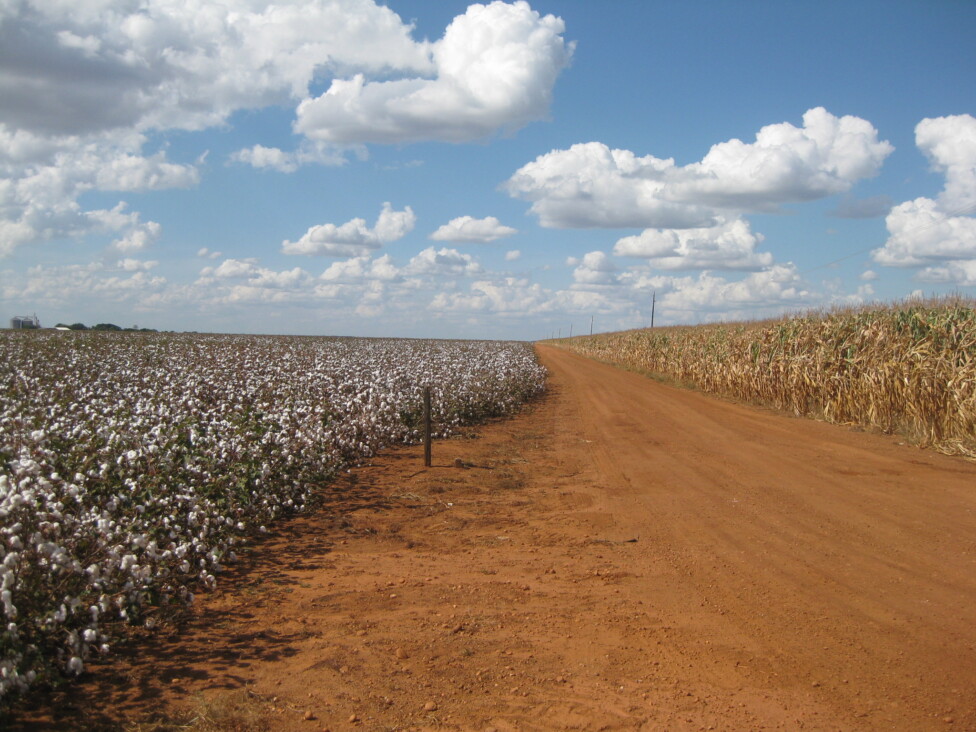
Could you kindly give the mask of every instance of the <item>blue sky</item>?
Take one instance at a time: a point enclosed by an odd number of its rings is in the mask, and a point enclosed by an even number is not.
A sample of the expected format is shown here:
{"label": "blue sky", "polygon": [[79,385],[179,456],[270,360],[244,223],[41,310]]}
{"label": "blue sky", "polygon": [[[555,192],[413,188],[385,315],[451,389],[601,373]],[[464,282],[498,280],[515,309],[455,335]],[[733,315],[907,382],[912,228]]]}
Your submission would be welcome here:
{"label": "blue sky", "polygon": [[42,322],[110,322],[172,330],[299,334],[537,339],[560,333],[646,326],[654,296],[658,325],[761,317],[818,308],[976,289],[976,2],[596,2],[578,0],[496,3],[342,0],[186,2],[17,0],[0,5],[0,293],[5,318],[36,312]]}

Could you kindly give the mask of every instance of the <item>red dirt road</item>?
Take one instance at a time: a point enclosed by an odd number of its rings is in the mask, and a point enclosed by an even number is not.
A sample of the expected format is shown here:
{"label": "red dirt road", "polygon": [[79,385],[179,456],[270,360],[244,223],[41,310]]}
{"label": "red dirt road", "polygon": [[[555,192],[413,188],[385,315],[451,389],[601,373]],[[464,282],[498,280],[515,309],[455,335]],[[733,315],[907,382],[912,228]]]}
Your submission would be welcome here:
{"label": "red dirt road", "polygon": [[897,440],[740,406],[668,386],[542,345],[539,354],[551,374],[551,392],[520,417],[478,429],[478,437],[436,443],[434,468],[422,469],[422,448],[395,449],[350,474],[318,513],[285,524],[201,602],[189,624],[92,671],[83,684],[24,718],[38,726],[102,724],[172,713],[195,697],[248,687],[250,704],[273,729],[656,730],[846,729],[976,729],[976,464],[897,444]]}
{"label": "red dirt road", "polygon": [[976,729],[976,466],[835,426],[780,416],[713,400],[693,392],[673,390],[563,353],[545,350],[545,358],[577,416],[599,494],[600,517],[616,537],[639,536],[644,598],[674,628],[680,640],[668,650],[680,686],[688,685],[696,695],[744,709],[752,718],[746,725],[797,720],[814,727],[916,729],[956,723],[963,729]]}

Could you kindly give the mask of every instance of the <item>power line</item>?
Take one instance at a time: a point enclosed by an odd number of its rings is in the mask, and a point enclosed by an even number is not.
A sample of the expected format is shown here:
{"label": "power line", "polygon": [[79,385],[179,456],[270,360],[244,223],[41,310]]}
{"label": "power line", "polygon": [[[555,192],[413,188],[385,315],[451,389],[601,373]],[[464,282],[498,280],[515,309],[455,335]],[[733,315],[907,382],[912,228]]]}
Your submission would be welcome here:
{"label": "power line", "polygon": [[[798,277],[820,269],[831,267],[834,265],[878,248],[875,244],[864,249],[859,250],[824,264],[805,269],[797,273]],[[971,203],[960,208],[942,212],[946,219],[969,215],[976,212],[976,203]],[[941,222],[930,222],[932,221],[908,229],[901,233],[912,234],[932,227]]]}

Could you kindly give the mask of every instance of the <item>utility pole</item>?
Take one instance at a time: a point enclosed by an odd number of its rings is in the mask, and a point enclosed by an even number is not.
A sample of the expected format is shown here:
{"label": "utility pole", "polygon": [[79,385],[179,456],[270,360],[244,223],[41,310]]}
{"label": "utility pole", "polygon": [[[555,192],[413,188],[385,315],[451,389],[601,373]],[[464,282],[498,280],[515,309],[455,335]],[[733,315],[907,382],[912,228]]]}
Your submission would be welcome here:
{"label": "utility pole", "polygon": [[593,324],[594,316],[591,315],[590,332],[591,337],[593,334]]}
{"label": "utility pole", "polygon": [[655,315],[656,295],[656,289],[652,294],[652,303],[651,324],[650,326],[653,330],[654,324]]}
{"label": "utility pole", "polygon": [[569,337],[572,338],[573,330],[573,325],[571,322],[569,333]]}

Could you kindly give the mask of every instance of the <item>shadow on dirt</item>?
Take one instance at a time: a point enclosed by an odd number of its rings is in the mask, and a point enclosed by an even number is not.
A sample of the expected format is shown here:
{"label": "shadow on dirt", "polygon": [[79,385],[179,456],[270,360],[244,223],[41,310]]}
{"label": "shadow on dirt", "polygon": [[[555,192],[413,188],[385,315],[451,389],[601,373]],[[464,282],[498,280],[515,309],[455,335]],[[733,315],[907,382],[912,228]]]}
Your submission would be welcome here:
{"label": "shadow on dirt", "polygon": [[[114,645],[112,655],[103,660],[92,659],[81,679],[55,690],[35,689],[29,696],[18,701],[0,721],[0,729],[15,731],[63,729],[119,730],[118,718],[134,718],[146,708],[146,702],[168,694],[185,692],[184,682],[209,680],[211,689],[239,689],[247,683],[249,667],[297,655],[296,642],[308,637],[306,633],[264,629],[254,632],[241,632],[254,617],[245,607],[215,609],[210,603],[206,609],[186,613],[162,624],[154,631],[133,628],[126,639]],[[381,512],[391,506],[389,499],[372,486],[361,482],[355,472],[342,473],[318,494],[310,512],[280,521],[269,536],[255,538],[239,552],[240,558],[220,575],[215,595],[236,591],[252,597],[257,605],[272,603],[300,581],[287,572],[327,568],[332,547],[358,531],[346,516],[364,509]],[[399,449],[384,454],[383,459],[395,465],[417,458]]]}

